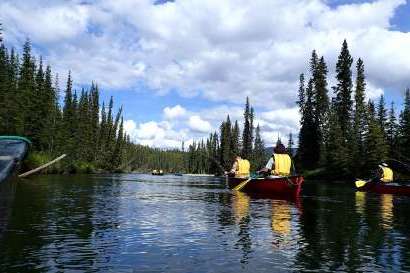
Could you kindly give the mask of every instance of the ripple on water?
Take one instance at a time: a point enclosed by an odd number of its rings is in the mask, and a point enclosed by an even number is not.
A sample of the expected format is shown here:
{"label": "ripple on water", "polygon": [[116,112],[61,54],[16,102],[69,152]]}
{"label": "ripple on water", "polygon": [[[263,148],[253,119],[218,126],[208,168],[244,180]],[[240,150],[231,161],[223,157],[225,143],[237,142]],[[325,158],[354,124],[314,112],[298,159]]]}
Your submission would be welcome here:
{"label": "ripple on water", "polygon": [[255,196],[226,189],[224,181],[218,178],[133,175],[107,176],[62,176],[36,177],[28,183],[23,182],[18,185],[12,204],[8,207],[7,229],[0,237],[0,272],[7,272],[234,272],[400,272],[409,272],[410,266],[410,218],[409,199],[386,195],[358,194],[348,187],[307,183],[300,200],[282,200],[270,197]]}

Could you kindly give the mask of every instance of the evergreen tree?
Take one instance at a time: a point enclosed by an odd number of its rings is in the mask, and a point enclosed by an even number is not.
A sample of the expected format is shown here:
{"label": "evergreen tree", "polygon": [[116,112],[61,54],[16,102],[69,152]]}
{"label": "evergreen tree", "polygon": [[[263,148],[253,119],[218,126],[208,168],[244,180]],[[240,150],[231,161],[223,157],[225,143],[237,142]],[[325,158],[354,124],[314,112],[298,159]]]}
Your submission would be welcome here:
{"label": "evergreen tree", "polygon": [[349,165],[348,154],[348,149],[345,141],[343,137],[343,131],[338,119],[338,115],[336,105],[333,103],[329,116],[329,131],[328,140],[326,144],[327,155],[327,169],[330,175],[337,177],[345,177],[349,175],[348,169]]}
{"label": "evergreen tree", "polygon": [[[314,130],[318,132],[317,138],[318,137],[317,141],[320,147],[318,151],[319,155],[319,162],[322,163],[326,157],[325,153],[326,151],[324,141],[326,138],[327,119],[327,115],[329,107],[329,100],[327,86],[327,74],[328,70],[323,56],[318,60],[316,60],[316,64],[314,66],[312,61],[311,67],[312,71],[313,89],[313,108],[314,112],[315,124],[318,128]],[[314,59],[314,56],[311,57]]]}
{"label": "evergreen tree", "polygon": [[303,115],[304,111],[305,101],[306,100],[305,95],[305,82],[304,75],[302,72],[299,77],[299,85],[298,98],[297,105],[299,106],[299,110],[302,115]]}
{"label": "evergreen tree", "polygon": [[376,116],[377,115],[375,109],[373,102],[369,100],[368,107],[368,121],[367,130],[365,138],[366,145],[365,170],[368,172],[375,170],[380,163],[387,158],[387,154],[388,148],[386,144],[380,124]]}
{"label": "evergreen tree", "polygon": [[342,129],[343,137],[346,141],[350,133],[351,124],[352,104],[351,93],[352,95],[352,74],[351,67],[353,60],[350,54],[346,40],[344,40],[341,51],[336,66],[336,76],[337,84],[334,89],[336,94],[335,106],[337,111],[338,116],[338,120]]}
{"label": "evergreen tree", "polygon": [[354,98],[355,104],[353,124],[353,135],[351,143],[352,157],[351,165],[351,169],[354,174],[358,175],[361,171],[363,166],[363,162],[362,158],[364,154],[365,150],[364,139],[367,123],[367,111],[365,101],[365,90],[366,86],[363,61],[359,58],[356,65],[357,72],[355,94]]}
{"label": "evergreen tree", "polygon": [[328,112],[329,105],[329,101],[327,85],[327,72],[328,74],[327,66],[325,62],[324,57],[322,56],[315,67],[313,72],[314,90],[314,102],[315,116],[319,125],[324,124],[326,119],[326,115]]}
{"label": "evergreen tree", "polygon": [[406,89],[405,96],[404,107],[400,115],[399,140],[400,148],[400,153],[401,157],[406,158],[410,158],[410,89]]}
{"label": "evergreen tree", "polygon": [[251,111],[250,107],[249,98],[247,97],[245,106],[244,117],[244,125],[242,137],[242,157],[248,159],[249,159],[252,153],[252,132],[251,115]]}
{"label": "evergreen tree", "polygon": [[[8,116],[7,109],[7,105],[9,98],[8,94],[9,78],[8,71],[9,61],[8,57],[7,50],[0,40],[0,133],[3,133],[7,131],[7,114]],[[1,40],[1,35],[0,38]]]}
{"label": "evergreen tree", "polygon": [[250,132],[250,144],[251,142],[250,149],[250,153],[252,156],[253,152],[254,136],[254,109],[255,108],[251,107],[250,115],[249,116]]}
{"label": "evergreen tree", "polygon": [[239,134],[240,134],[239,130],[238,121],[235,121],[235,123],[233,127],[232,126],[231,137],[231,158],[233,158],[238,155],[240,155],[240,145]]}
{"label": "evergreen tree", "polygon": [[386,126],[387,128],[386,134],[387,138],[387,142],[389,146],[389,150],[391,154],[394,154],[396,149],[397,143],[398,126],[394,107],[394,102],[392,102],[391,105]]}
{"label": "evergreen tree", "polygon": [[36,115],[32,115],[32,110],[36,107],[35,102],[36,102],[35,81],[34,74],[35,76],[35,66],[34,61],[31,55],[31,44],[29,40],[27,40],[24,45],[23,50],[23,58],[22,63],[20,67],[20,73],[18,83],[18,90],[19,108],[20,112],[15,112],[19,116],[17,120],[19,122],[16,126],[16,133],[20,135],[24,135],[30,138],[35,137],[34,135],[36,132],[32,125],[35,124]]}
{"label": "evergreen tree", "polygon": [[40,116],[43,122],[40,131],[40,149],[44,151],[48,151],[52,152],[53,150],[55,134],[57,134],[56,121],[57,115],[59,115],[58,111],[59,111],[56,91],[53,86],[52,79],[52,75],[50,66],[46,67],[42,91],[42,107]]}
{"label": "evergreen tree", "polygon": [[264,166],[266,154],[265,151],[265,146],[260,134],[260,130],[259,123],[256,128],[255,134],[254,151],[253,161],[251,166],[253,170],[258,170],[262,168]]}
{"label": "evergreen tree", "polygon": [[3,35],[2,31],[3,31],[2,27],[2,23],[0,23],[0,44],[4,43],[3,42]]}
{"label": "evergreen tree", "polygon": [[93,142],[93,160],[96,160],[98,158],[99,146],[99,110],[100,112],[99,105],[99,91],[98,86],[93,83],[92,82],[90,93],[89,103],[90,107],[90,119],[91,137],[94,141]]}
{"label": "evergreen tree", "polygon": [[293,138],[293,134],[291,133],[289,133],[288,141],[287,150],[289,155],[293,156],[293,147],[294,143]]}
{"label": "evergreen tree", "polygon": [[320,148],[319,128],[317,122],[317,120],[314,115],[313,104],[313,80],[311,79],[308,84],[306,91],[306,100],[303,111],[302,116],[301,123],[301,127],[299,135],[299,143],[298,156],[301,164],[304,168],[308,169],[312,169],[317,167],[320,157],[318,151]]}
{"label": "evergreen tree", "polygon": [[377,120],[384,136],[386,135],[386,131],[387,115],[387,111],[385,107],[385,102],[384,97],[385,96],[381,95],[379,101],[377,109]]}
{"label": "evergreen tree", "polygon": [[232,159],[231,146],[231,123],[229,115],[228,114],[226,121],[221,124],[220,131],[221,136],[220,151],[220,160],[221,164],[225,170],[230,170],[232,163],[233,157]]}

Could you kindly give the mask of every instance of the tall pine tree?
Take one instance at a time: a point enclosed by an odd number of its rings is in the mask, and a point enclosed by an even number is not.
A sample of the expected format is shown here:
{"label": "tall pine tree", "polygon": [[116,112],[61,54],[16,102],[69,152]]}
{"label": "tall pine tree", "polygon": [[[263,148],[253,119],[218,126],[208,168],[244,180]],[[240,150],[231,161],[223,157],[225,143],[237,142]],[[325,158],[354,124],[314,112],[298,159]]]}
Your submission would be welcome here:
{"label": "tall pine tree", "polygon": [[351,126],[352,102],[351,96],[352,94],[352,74],[351,67],[353,60],[350,54],[346,40],[344,40],[342,47],[336,66],[336,76],[337,84],[334,88],[336,95],[335,106],[337,111],[338,119],[343,133],[343,137],[346,141],[350,133]]}

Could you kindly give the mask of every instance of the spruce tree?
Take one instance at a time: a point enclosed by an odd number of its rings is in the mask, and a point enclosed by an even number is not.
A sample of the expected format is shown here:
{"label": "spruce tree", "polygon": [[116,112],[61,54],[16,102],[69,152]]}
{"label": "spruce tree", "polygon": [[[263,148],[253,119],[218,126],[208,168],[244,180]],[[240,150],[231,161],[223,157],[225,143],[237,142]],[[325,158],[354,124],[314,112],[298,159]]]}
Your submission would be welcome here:
{"label": "spruce tree", "polygon": [[377,110],[377,120],[384,136],[386,135],[386,131],[387,115],[387,111],[385,107],[385,102],[384,97],[385,96],[381,95],[378,103]]}
{"label": "spruce tree", "polygon": [[266,153],[265,152],[265,147],[264,143],[260,134],[260,128],[259,124],[258,124],[255,131],[254,154],[253,159],[251,166],[253,170],[258,170],[262,168],[264,166]]}
{"label": "spruce tree", "polygon": [[7,134],[7,122],[8,118],[7,118],[9,107],[8,103],[9,95],[8,97],[9,78],[8,71],[9,61],[8,57],[7,50],[4,45],[0,41],[0,134]]}
{"label": "spruce tree", "polygon": [[305,101],[306,100],[305,95],[305,82],[304,75],[302,72],[299,77],[299,83],[298,98],[297,105],[299,106],[299,110],[302,115],[303,115],[304,111]]}
{"label": "spruce tree", "polygon": [[91,146],[91,154],[90,156],[94,159],[92,160],[97,160],[99,152],[100,141],[99,134],[99,110],[100,112],[99,105],[99,90],[97,85],[93,82],[92,82],[89,93],[88,103],[89,105],[89,121],[88,119],[90,133],[89,137],[93,140]]}
{"label": "spruce tree", "polygon": [[328,112],[329,105],[329,101],[327,85],[327,72],[328,74],[327,66],[325,62],[324,57],[322,56],[315,67],[313,72],[314,90],[314,103],[315,115],[319,126],[324,123],[326,119],[326,115]]}
{"label": "spruce tree", "polygon": [[327,155],[327,170],[329,174],[335,177],[344,177],[348,176],[350,172],[348,170],[349,166],[348,153],[348,149],[344,140],[342,128],[339,122],[337,109],[335,103],[333,103],[329,114],[329,128],[328,139],[326,145]]}
{"label": "spruce tree", "polygon": [[365,168],[364,168],[367,172],[371,172],[375,170],[380,163],[387,158],[388,147],[387,147],[383,133],[379,123],[373,102],[369,100],[368,107],[368,122],[367,129],[365,137],[366,153],[365,160]]}
{"label": "spruce tree", "polygon": [[342,47],[336,66],[336,76],[337,84],[334,88],[336,95],[335,105],[337,112],[339,122],[342,130],[343,137],[346,141],[350,133],[351,125],[352,103],[351,95],[352,93],[352,74],[351,67],[353,60],[350,54],[346,40],[344,40]]}
{"label": "spruce tree", "polygon": [[400,148],[399,151],[402,158],[409,159],[410,157],[410,89],[408,88],[405,93],[404,107],[400,115],[399,139]]}
{"label": "spruce tree", "polygon": [[[8,81],[3,83],[4,84],[2,92],[5,104],[0,112],[3,110],[3,116],[2,125],[4,129],[3,134],[20,134],[17,132],[18,128],[23,128],[24,120],[23,112],[21,108],[21,93],[18,88],[19,70],[20,63],[18,55],[15,52],[13,48],[12,48],[8,58],[7,69],[7,78],[3,78]],[[4,51],[7,58],[7,50],[4,46]]]}
{"label": "spruce tree", "polygon": [[326,157],[326,153],[325,142],[327,131],[327,116],[329,108],[329,101],[327,85],[327,75],[328,71],[323,55],[317,62],[313,70],[312,76],[313,82],[313,107],[314,111],[315,123],[318,128],[314,130],[319,132],[317,136],[318,138],[317,142],[321,143],[320,144],[320,148],[317,152],[319,153],[319,163],[323,163]]}
{"label": "spruce tree", "polygon": [[301,127],[299,135],[299,143],[298,156],[301,164],[304,168],[308,169],[312,169],[317,167],[320,157],[318,151],[320,148],[319,136],[320,134],[318,125],[317,120],[314,115],[313,94],[313,80],[311,79],[308,84],[306,91],[306,100],[303,111],[302,116],[301,123]]}
{"label": "spruce tree", "polygon": [[355,103],[353,123],[353,134],[351,142],[352,158],[351,165],[351,169],[355,175],[359,174],[362,169],[364,163],[362,159],[365,151],[364,138],[366,130],[367,123],[367,111],[365,101],[365,90],[366,86],[363,61],[359,58],[356,65],[357,72],[354,99]]}
{"label": "spruce tree", "polygon": [[293,134],[291,133],[289,133],[288,140],[287,150],[289,155],[293,156],[293,147],[294,143],[293,138]]}
{"label": "spruce tree", "polygon": [[226,121],[221,124],[220,130],[221,134],[220,159],[221,164],[225,170],[230,170],[232,163],[233,157],[232,159],[231,146],[231,123],[229,115],[228,114]]}
{"label": "spruce tree", "polygon": [[251,114],[251,110],[249,100],[247,96],[246,101],[244,115],[244,125],[242,137],[242,157],[248,159],[249,159],[252,153],[252,133]]}
{"label": "spruce tree", "polygon": [[3,33],[2,30],[3,32],[2,24],[1,22],[0,25],[0,44],[4,43],[3,42]]}
{"label": "spruce tree", "polygon": [[240,146],[239,133],[240,135],[238,121],[235,121],[235,123],[233,127],[232,126],[231,137],[231,158],[234,158],[234,156],[240,155]]}
{"label": "spruce tree", "polygon": [[387,129],[386,134],[387,138],[387,142],[389,146],[390,155],[391,154],[395,155],[394,154],[397,147],[397,142],[398,126],[396,117],[395,113],[394,102],[391,102],[391,106],[389,111],[387,123],[386,125]]}
{"label": "spruce tree", "polygon": [[23,59],[20,68],[20,72],[18,84],[18,88],[19,108],[20,112],[15,113],[19,115],[18,122],[23,122],[20,124],[16,124],[16,133],[20,135],[24,135],[28,137],[28,138],[32,138],[36,132],[33,127],[33,125],[35,122],[36,116],[31,114],[31,111],[36,107],[35,102],[36,102],[35,93],[35,66],[34,61],[31,55],[31,45],[30,40],[27,40],[24,45],[23,50]]}

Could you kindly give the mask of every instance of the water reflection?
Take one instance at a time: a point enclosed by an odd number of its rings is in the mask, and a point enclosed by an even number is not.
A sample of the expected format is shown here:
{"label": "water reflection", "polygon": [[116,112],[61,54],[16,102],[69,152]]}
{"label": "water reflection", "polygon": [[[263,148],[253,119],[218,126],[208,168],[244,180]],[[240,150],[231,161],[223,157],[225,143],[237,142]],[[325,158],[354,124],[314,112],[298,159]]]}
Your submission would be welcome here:
{"label": "water reflection", "polygon": [[12,213],[12,205],[13,205],[16,188],[16,181],[14,180],[7,180],[0,183],[0,239],[3,235],[3,234],[7,227]]}
{"label": "water reflection", "polygon": [[272,201],[272,217],[271,224],[274,237],[273,244],[276,248],[280,248],[285,246],[289,241],[289,237],[291,230],[291,209],[290,205],[287,201],[283,200],[277,201]]}
{"label": "water reflection", "polygon": [[233,200],[233,209],[235,218],[237,225],[245,217],[249,216],[249,211],[250,197],[245,193],[239,191],[235,191],[234,193]]}
{"label": "water reflection", "polygon": [[209,178],[131,175],[105,176],[39,177],[18,183],[13,200],[7,210],[7,223],[0,241],[0,272],[211,272],[409,272],[410,268],[410,198],[356,192],[349,186],[306,183],[302,198],[294,200],[281,200],[273,196],[253,195],[226,189],[223,180]]}
{"label": "water reflection", "polygon": [[382,220],[381,218],[382,227],[385,229],[390,229],[394,226],[392,226],[393,212],[393,195],[388,194],[384,194],[380,196],[381,216]]}

